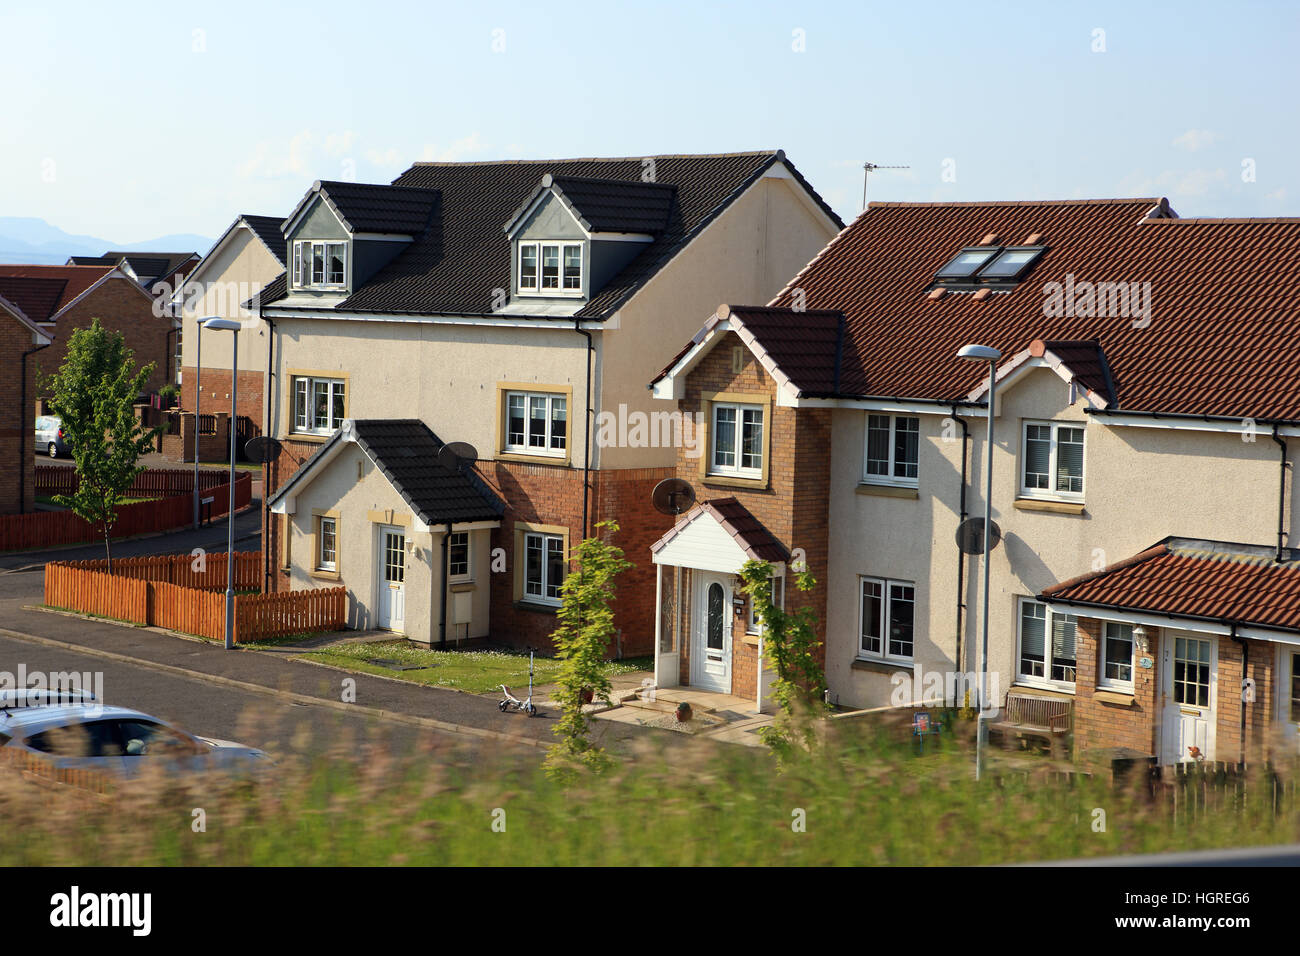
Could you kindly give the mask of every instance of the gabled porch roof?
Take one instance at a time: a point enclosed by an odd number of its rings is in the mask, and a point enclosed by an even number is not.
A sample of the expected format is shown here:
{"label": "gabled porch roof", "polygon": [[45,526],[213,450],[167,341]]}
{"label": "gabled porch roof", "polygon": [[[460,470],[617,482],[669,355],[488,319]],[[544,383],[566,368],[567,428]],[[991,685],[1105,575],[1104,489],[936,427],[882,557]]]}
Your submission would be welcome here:
{"label": "gabled porch roof", "polygon": [[686,514],[683,519],[652,545],[653,563],[735,574],[747,560],[754,559],[782,565],[789,559],[789,551],[734,497],[700,502]]}

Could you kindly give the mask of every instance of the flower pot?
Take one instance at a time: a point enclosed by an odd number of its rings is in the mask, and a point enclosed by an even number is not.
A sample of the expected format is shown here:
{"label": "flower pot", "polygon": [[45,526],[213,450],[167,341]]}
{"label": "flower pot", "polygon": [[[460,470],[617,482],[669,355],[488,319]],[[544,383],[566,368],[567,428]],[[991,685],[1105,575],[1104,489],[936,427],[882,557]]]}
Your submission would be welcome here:
{"label": "flower pot", "polygon": [[594,691],[590,688],[584,688],[581,693],[581,700],[583,704],[591,704],[594,699]]}
{"label": "flower pot", "polygon": [[688,702],[684,701],[679,703],[675,711],[676,719],[680,722],[687,722],[693,717],[693,710]]}

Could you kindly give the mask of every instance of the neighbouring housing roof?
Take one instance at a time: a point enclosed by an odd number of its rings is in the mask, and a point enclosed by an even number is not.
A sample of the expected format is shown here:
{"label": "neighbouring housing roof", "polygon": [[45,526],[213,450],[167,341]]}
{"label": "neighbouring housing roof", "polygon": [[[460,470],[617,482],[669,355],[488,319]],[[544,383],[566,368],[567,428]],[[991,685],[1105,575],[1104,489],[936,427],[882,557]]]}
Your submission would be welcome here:
{"label": "neighbouring housing roof", "polygon": [[[606,227],[637,225],[640,231],[658,212],[670,186],[673,200],[663,225],[633,259],[570,318],[604,319],[610,315],[710,222],[776,163],[784,163],[835,224],[842,222],[778,150],[748,153],[591,159],[454,163],[417,163],[399,177],[393,185],[436,192],[439,198],[427,228],[403,251],[335,308],[340,311],[391,313],[487,315],[495,311],[495,290],[511,288],[511,248],[502,231],[548,173],[586,203],[583,213]],[[265,288],[260,301],[267,304],[285,296],[287,279],[283,275]],[[659,189],[642,190],[648,169]],[[397,231],[373,222],[367,231]]]}
{"label": "neighbouring housing roof", "polygon": [[749,558],[782,564],[789,559],[790,553],[735,496],[699,502],[651,547],[652,553],[657,553],[666,546],[693,522],[703,516],[710,516],[732,537]]}
{"label": "neighbouring housing roof", "polygon": [[71,266],[2,264],[0,268],[0,294],[19,306],[33,322],[47,322],[79,296],[113,271],[113,266]]}
{"label": "neighbouring housing roof", "polygon": [[1300,632],[1300,551],[1283,548],[1283,560],[1278,562],[1276,548],[1171,537],[1138,554],[1102,570],[1077,577],[1046,588],[1039,597],[1045,602],[1070,606],[1083,615],[1089,607],[1138,612]]}
{"label": "neighbouring housing roof", "polygon": [[420,519],[427,525],[498,520],[506,506],[470,465],[463,465],[453,470],[444,466],[437,457],[444,443],[425,423],[417,419],[348,419],[300,468],[270,499],[269,504],[274,505],[294,489],[311,482],[318,465],[331,459],[339,442],[354,441],[376,465]]}
{"label": "neighbouring housing roof", "polygon": [[437,190],[389,185],[331,181],[318,181],[281,226],[285,232],[304,209],[319,195],[335,213],[345,228],[354,233],[384,233],[416,236],[427,228],[438,197]]}
{"label": "neighbouring housing roof", "polygon": [[162,281],[168,281],[174,288],[190,273],[197,264],[200,258],[198,252],[141,252],[107,251],[102,258],[106,259],[116,265],[128,267],[143,286],[151,291],[156,284]]}
{"label": "neighbouring housing roof", "polygon": [[[1140,199],[981,203],[874,203],[795,277],[770,305],[787,308],[784,321],[797,326],[805,321],[794,306],[842,311],[847,319],[839,372],[839,396],[941,402],[960,401],[979,389],[987,369],[955,357],[959,347],[972,342],[1000,349],[1005,361],[1022,354],[1035,340],[1050,344],[1077,381],[1106,399],[1110,411],[1300,420],[1300,219],[1178,219],[1162,200]],[[936,272],[964,248],[981,244],[1046,247],[1021,281],[979,289],[932,289]],[[1083,284],[1132,283],[1129,315],[1108,301],[1105,315],[1087,314]],[[1138,311],[1144,302],[1150,305],[1149,317]]]}
{"label": "neighbouring housing roof", "polygon": [[238,221],[244,223],[258,238],[275,257],[282,263],[286,263],[286,242],[282,230],[282,220],[278,217],[243,214]]}
{"label": "neighbouring housing roof", "polygon": [[554,176],[546,174],[533,192],[524,202],[509,223],[504,227],[506,232],[512,232],[542,193],[553,189],[586,230],[594,233],[605,232],[656,235],[666,228],[670,217],[676,188],[672,184],[572,176]]}
{"label": "neighbouring housing roof", "polygon": [[50,334],[44,331],[15,303],[0,293],[0,309],[9,314],[32,333],[37,344],[42,345],[49,345],[52,341]]}

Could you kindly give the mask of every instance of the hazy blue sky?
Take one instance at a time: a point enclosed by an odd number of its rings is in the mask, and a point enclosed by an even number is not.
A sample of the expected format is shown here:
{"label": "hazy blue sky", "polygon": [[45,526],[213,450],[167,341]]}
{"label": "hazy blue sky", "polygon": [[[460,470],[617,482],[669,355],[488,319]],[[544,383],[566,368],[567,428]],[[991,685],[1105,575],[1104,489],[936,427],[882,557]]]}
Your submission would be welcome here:
{"label": "hazy blue sky", "polygon": [[[1300,3],[839,2],[521,3],[276,2],[55,4],[1,0],[0,216],[37,216],[65,229],[130,242],[177,231],[216,235],[239,213],[286,214],[315,179],[390,180],[415,159],[552,158],[781,148],[846,219],[860,210],[863,160],[913,167],[872,175],[871,199],[950,200],[1167,195],[1183,215],[1299,215]],[[1255,182],[1243,182],[1243,160],[1253,160]]]}

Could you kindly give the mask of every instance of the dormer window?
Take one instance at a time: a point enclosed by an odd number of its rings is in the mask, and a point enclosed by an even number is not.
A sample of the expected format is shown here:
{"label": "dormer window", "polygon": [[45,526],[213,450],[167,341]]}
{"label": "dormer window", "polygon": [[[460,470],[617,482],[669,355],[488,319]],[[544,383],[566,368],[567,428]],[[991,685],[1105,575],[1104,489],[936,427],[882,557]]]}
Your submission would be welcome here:
{"label": "dormer window", "polygon": [[518,245],[517,283],[520,294],[547,296],[581,296],[583,287],[583,242],[549,242],[520,241]]}
{"label": "dormer window", "polygon": [[293,286],[300,289],[341,289],[346,287],[347,265],[347,243],[307,240],[300,240],[293,243]]}

